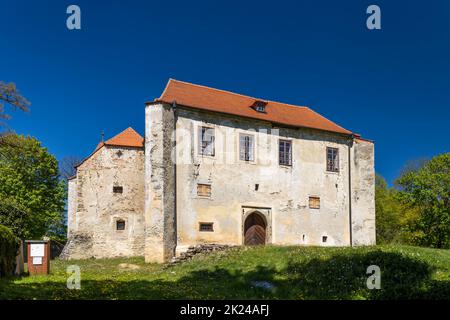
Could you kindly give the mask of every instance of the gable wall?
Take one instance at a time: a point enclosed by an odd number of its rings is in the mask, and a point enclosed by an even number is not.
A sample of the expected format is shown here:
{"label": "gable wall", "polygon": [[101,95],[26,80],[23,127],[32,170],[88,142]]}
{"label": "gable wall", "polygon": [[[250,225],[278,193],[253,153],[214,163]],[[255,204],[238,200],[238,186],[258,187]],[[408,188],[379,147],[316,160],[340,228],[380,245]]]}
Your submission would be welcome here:
{"label": "gable wall", "polygon": [[[93,256],[97,258],[119,256],[142,256],[144,248],[144,222],[143,216],[144,194],[144,153],[143,149],[104,146],[77,168],[77,178],[70,181],[69,188],[68,229],[69,241],[73,241],[68,258],[88,258]],[[126,225],[125,230],[121,231],[116,230],[116,219],[125,219]],[[123,194],[112,193],[115,185],[123,187]],[[123,153],[119,158],[118,150]]]}

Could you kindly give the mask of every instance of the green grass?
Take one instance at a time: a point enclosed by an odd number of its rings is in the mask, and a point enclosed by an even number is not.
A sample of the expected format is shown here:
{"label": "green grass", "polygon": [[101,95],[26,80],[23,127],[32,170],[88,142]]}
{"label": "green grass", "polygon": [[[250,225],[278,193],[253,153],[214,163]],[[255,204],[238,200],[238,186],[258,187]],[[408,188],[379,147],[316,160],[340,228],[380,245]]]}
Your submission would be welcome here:
{"label": "green grass", "polygon": [[[175,266],[149,264],[145,264],[143,258],[85,260],[69,261],[52,261],[51,274],[47,276],[33,276],[0,280],[0,299],[407,299],[411,298],[428,299],[450,298],[450,250],[443,250],[401,246],[385,246],[350,248],[288,247],[267,246],[265,247],[243,247],[206,255],[198,255],[191,260]],[[73,264],[79,265],[81,269],[81,290],[70,290],[66,288],[66,267]],[[366,286],[366,270],[369,265],[378,265],[381,270],[381,290],[369,290]],[[253,287],[252,281],[268,281],[275,285],[276,289],[270,291]],[[124,270],[118,267],[122,262],[140,266],[139,270]]]}

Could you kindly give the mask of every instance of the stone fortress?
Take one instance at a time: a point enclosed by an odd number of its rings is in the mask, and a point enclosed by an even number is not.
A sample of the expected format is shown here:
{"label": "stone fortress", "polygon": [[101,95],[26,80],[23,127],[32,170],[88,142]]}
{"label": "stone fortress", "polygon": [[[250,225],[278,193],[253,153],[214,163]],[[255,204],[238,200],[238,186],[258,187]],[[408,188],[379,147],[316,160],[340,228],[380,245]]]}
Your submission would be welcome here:
{"label": "stone fortress", "polygon": [[109,140],[100,142],[92,154],[77,166],[76,175],[69,180],[68,205],[68,241],[63,255],[70,259],[126,256],[144,256],[147,262],[165,262],[196,244],[262,245],[266,244],[287,245],[346,246],[375,244],[374,157],[374,143],[339,126],[308,108],[260,99],[171,79],[160,97],[145,105],[145,139],[130,127]]}

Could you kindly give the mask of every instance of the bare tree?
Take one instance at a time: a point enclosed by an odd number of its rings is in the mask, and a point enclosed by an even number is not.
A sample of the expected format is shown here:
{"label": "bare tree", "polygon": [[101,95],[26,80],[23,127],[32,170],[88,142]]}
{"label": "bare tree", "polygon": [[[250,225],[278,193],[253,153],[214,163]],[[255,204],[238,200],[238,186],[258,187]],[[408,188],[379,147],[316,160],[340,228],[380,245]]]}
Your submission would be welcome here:
{"label": "bare tree", "polygon": [[60,161],[59,166],[60,175],[62,179],[67,180],[76,174],[76,170],[75,166],[76,166],[81,162],[81,158],[77,156],[69,156],[64,158]]}
{"label": "bare tree", "polygon": [[[6,123],[2,120],[7,120],[11,118],[11,116],[5,112],[5,103],[9,105],[14,109],[18,109],[27,112],[31,104],[26,98],[22,96],[16,88],[15,84],[11,83],[7,84],[1,81],[0,82],[0,127],[4,127]],[[7,135],[12,132],[8,131],[3,131],[5,132],[0,132],[0,146],[4,145],[8,143]]]}
{"label": "bare tree", "polygon": [[12,109],[17,109],[21,110],[25,112],[29,111],[29,107],[31,104],[27,99],[20,94],[16,87],[14,83],[5,83],[0,80],[0,119],[7,120],[11,118],[9,114],[5,113],[4,103],[8,104],[14,108]]}

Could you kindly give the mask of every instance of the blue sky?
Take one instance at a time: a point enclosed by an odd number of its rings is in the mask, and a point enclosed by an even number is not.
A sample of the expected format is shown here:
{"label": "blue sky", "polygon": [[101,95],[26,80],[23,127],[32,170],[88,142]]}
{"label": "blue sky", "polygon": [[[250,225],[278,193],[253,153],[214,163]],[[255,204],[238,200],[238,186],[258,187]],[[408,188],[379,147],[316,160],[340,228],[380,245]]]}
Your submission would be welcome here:
{"label": "blue sky", "polygon": [[[21,92],[33,103],[29,114],[14,112],[9,124],[16,132],[35,136],[59,158],[75,155],[83,157],[89,154],[99,141],[102,129],[109,138],[129,126],[144,134],[144,102],[159,96],[169,77],[267,99],[308,106],[346,128],[376,141],[376,170],[392,182],[407,161],[450,151],[449,133],[450,103],[450,2],[446,1],[241,1],[107,1],[55,0],[25,1],[2,1],[0,15],[0,80],[16,83]],[[71,4],[79,4],[82,14],[82,30],[71,31],[66,28],[66,7]],[[371,31],[366,28],[366,8],[371,4],[380,5],[382,15],[382,30]]]}

